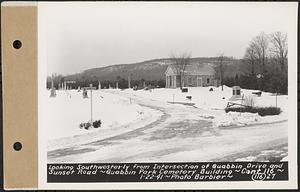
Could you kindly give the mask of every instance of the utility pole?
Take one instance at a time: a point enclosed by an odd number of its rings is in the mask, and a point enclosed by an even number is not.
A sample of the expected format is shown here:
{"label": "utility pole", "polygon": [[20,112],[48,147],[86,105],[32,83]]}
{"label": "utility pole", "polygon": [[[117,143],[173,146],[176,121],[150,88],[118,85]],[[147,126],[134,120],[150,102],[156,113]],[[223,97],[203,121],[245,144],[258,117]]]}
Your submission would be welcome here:
{"label": "utility pole", "polygon": [[279,89],[279,87],[277,85],[276,90],[276,97],[275,95],[276,99],[275,97],[276,101],[276,109],[278,105],[278,91],[280,94]]}
{"label": "utility pole", "polygon": [[90,91],[91,97],[90,95],[91,101],[91,125],[93,125],[93,116],[92,103],[92,92],[93,86],[94,85],[90,84]]}
{"label": "utility pole", "polygon": [[278,95],[276,90],[276,109],[277,107],[277,95]]}

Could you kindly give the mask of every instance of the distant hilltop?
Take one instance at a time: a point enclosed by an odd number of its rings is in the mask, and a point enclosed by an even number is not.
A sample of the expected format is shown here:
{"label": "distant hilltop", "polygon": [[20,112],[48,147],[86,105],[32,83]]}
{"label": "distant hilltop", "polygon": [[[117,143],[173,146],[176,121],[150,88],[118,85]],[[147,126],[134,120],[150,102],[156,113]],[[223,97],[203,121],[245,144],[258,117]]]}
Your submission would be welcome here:
{"label": "distant hilltop", "polygon": [[[64,76],[65,80],[70,80],[78,82],[91,81],[116,81],[120,79],[127,79],[130,75],[132,80],[141,80],[141,79],[149,81],[158,80],[165,80],[165,72],[168,66],[172,63],[170,58],[164,58],[158,59],[149,60],[141,62],[129,64],[120,64],[103,67],[88,69],[83,72]],[[201,63],[199,64],[209,63],[214,65],[218,65],[218,57],[197,57],[195,58],[191,58],[191,63]],[[237,63],[237,59],[225,57],[224,63],[231,65]],[[238,70],[236,66],[232,68],[234,69],[229,71],[234,75],[238,72],[233,70]],[[227,75],[231,76],[231,74]]]}

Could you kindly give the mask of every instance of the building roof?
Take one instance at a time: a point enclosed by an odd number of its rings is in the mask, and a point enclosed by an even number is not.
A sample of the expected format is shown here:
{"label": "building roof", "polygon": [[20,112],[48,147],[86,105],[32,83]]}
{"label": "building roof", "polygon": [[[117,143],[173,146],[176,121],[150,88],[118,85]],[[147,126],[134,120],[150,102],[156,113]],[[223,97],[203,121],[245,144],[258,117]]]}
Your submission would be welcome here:
{"label": "building roof", "polygon": [[[185,74],[190,75],[215,75],[215,71],[211,64],[210,63],[206,63],[204,64],[190,64],[186,66]],[[167,74],[165,75],[179,75],[176,70],[175,66],[173,65],[169,65],[165,73]]]}

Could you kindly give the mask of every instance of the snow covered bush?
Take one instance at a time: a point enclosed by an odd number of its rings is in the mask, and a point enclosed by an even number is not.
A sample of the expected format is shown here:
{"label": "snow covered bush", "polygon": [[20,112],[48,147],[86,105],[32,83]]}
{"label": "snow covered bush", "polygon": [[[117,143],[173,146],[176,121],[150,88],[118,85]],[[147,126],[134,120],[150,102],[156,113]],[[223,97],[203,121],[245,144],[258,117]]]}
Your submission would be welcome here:
{"label": "snow covered bush", "polygon": [[80,128],[83,129],[81,128],[88,129],[91,127],[91,123],[87,122],[88,123],[80,123],[79,128]]}
{"label": "snow covered bush", "polygon": [[281,113],[281,109],[277,107],[262,107],[258,108],[254,108],[257,110],[258,114],[262,116],[273,115],[277,115]]}
{"label": "snow covered bush", "polygon": [[93,122],[93,126],[94,128],[98,128],[101,127],[101,120],[97,120]]}
{"label": "snow covered bush", "polygon": [[279,115],[281,113],[281,109],[277,107],[226,107],[225,110],[226,113],[231,112],[229,111],[235,112],[239,112],[243,113],[246,112],[253,113],[257,113],[261,116],[275,115]]}
{"label": "snow covered bush", "polygon": [[79,128],[84,129],[82,128],[87,129],[88,129],[92,127],[97,128],[101,127],[101,122],[102,124],[101,120],[97,120],[92,123],[88,122],[86,123],[80,123]]}

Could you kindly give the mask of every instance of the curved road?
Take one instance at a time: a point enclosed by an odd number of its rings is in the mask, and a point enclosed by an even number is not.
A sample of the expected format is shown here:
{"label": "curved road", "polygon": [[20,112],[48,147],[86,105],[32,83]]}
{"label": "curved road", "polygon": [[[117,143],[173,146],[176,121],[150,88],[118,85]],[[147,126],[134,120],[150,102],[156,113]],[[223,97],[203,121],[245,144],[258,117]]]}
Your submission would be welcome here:
{"label": "curved road", "polygon": [[167,103],[139,97],[121,92],[112,92],[112,93],[133,99],[134,102],[143,106],[162,112],[160,118],[153,122],[128,132],[102,139],[92,141],[77,145],[62,147],[48,152],[48,162],[75,162],[79,163],[88,162],[104,162],[108,163],[123,162],[168,162],[209,161],[233,161],[239,158],[251,156],[255,156],[259,160],[272,160],[271,158],[278,160],[287,154],[287,121],[270,124],[264,124],[239,127],[229,127],[221,129],[212,127],[212,111],[205,110],[183,105]]}

